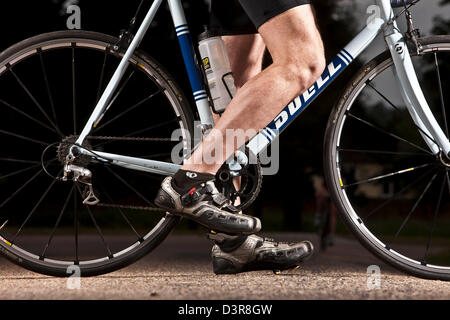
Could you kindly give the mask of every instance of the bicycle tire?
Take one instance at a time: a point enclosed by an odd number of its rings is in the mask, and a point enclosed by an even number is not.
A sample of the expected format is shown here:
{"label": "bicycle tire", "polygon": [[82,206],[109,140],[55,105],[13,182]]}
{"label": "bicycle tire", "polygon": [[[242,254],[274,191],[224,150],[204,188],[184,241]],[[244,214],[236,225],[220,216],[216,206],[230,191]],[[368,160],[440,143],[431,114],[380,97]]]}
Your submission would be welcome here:
{"label": "bicycle tire", "polygon": [[[53,46],[65,43],[77,45],[79,43],[88,44],[93,48],[107,51],[119,42],[118,38],[95,32],[73,30],[75,31],[62,31],[47,33],[30,38],[14,45],[0,54],[0,70],[4,73],[4,68],[28,58],[30,52],[35,52],[37,48]],[[122,268],[131,264],[146,255],[158,246],[169,234],[179,221],[179,217],[167,213],[152,230],[147,236],[142,238],[142,242],[137,243],[134,247],[130,246],[127,251],[117,256],[112,256],[106,261],[94,263],[88,265],[79,263],[80,275],[84,277],[105,274]],[[165,88],[165,94],[172,99],[172,107],[178,111],[180,120],[193,138],[193,126],[194,116],[187,100],[174,80],[157,61],[138,49],[132,57],[133,63],[146,72]],[[62,277],[72,276],[67,270],[68,264],[64,265],[45,260],[30,258],[30,254],[13,245],[0,234],[0,251],[5,258],[18,265],[32,271],[47,275]],[[120,60],[122,53],[110,51]],[[71,265],[78,264],[72,260]]]}
{"label": "bicycle tire", "polygon": [[[358,97],[363,97],[362,93],[369,83],[375,79],[392,65],[392,59],[389,51],[385,51],[368,63],[357,72],[344,91],[330,115],[327,126],[324,142],[324,170],[328,188],[333,200],[337,207],[342,221],[347,228],[365,248],[381,260],[397,269],[417,277],[450,281],[450,268],[425,263],[404,255],[392,249],[387,243],[385,239],[392,241],[392,237],[386,237],[373,234],[373,230],[366,226],[365,218],[362,218],[362,205],[357,203],[351,196],[347,196],[345,188],[352,183],[347,184],[341,176],[343,157],[341,151],[343,147],[341,143],[345,139],[344,126],[352,110],[352,106],[357,104]],[[441,51],[446,53],[450,48],[450,36],[432,36],[419,39],[419,43],[423,46],[424,54]],[[411,56],[416,56],[416,48],[410,48]],[[370,207],[369,214],[382,205]],[[438,209],[441,204],[439,200]],[[365,203],[369,200],[364,199]],[[397,232],[396,237],[400,234]]]}

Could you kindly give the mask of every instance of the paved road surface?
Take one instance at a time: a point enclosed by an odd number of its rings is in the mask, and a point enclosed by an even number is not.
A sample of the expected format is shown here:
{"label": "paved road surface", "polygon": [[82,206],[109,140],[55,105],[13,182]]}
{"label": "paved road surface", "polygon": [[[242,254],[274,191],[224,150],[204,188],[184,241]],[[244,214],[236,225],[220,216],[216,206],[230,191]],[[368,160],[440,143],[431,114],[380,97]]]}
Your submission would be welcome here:
{"label": "paved road surface", "polygon": [[[325,253],[319,253],[299,270],[276,276],[271,272],[255,272],[237,275],[216,276],[212,273],[209,255],[210,243],[201,236],[183,235],[172,235],[155,251],[134,265],[119,271],[99,277],[82,279],[80,290],[68,290],[66,279],[47,277],[24,270],[0,257],[0,299],[450,299],[450,283],[418,279],[401,273],[380,262],[353,240],[338,238],[335,245]],[[382,272],[380,290],[368,290],[367,285],[367,267],[374,264],[379,265]],[[313,235],[294,235],[285,234],[276,236],[286,240],[307,238],[317,240]]]}

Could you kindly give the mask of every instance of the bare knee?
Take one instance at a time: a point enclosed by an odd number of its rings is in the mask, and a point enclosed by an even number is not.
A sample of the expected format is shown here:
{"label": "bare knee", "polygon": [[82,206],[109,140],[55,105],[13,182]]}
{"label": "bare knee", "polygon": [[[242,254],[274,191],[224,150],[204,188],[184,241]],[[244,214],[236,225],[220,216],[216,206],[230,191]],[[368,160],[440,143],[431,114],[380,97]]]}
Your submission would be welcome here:
{"label": "bare knee", "polygon": [[319,77],[324,70],[326,66],[323,43],[319,32],[315,24],[315,19],[310,7],[306,6],[299,6],[299,7],[289,10],[261,26],[259,30],[262,35],[274,62],[274,65],[281,66],[286,80],[290,83],[290,87],[295,86],[299,94],[303,92],[311,86]]}
{"label": "bare knee", "polygon": [[323,72],[326,66],[325,58],[323,53],[318,54],[308,55],[294,59],[291,58],[284,62],[283,67],[285,71],[285,79],[291,84],[289,85],[295,86],[297,95],[301,94],[313,85]]}

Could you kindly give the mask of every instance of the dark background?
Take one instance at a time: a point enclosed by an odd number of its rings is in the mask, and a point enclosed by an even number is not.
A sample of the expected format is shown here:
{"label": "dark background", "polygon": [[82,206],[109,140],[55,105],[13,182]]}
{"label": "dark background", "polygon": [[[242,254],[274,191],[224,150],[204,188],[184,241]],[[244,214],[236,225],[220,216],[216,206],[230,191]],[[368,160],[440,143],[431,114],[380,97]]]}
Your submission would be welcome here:
{"label": "dark background", "polygon": [[[353,70],[360,67],[362,63],[354,63],[345,74],[328,89],[326,94],[317,99],[311,106],[281,137],[280,154],[281,161],[279,175],[265,177],[262,194],[253,209],[258,214],[264,213],[267,217],[266,221],[272,219],[275,226],[284,230],[308,229],[310,225],[308,217],[314,210],[314,192],[311,181],[311,173],[322,174],[322,142],[329,113],[345,87]],[[63,1],[52,0],[38,1],[2,1],[2,18],[0,22],[2,31],[2,38],[0,49],[3,50],[21,40],[45,32],[66,29],[66,20],[68,16],[63,8]],[[167,8],[163,8],[158,14],[141,47],[164,66],[188,95],[190,91],[185,71],[181,62],[181,57],[170,17]],[[103,0],[90,1],[80,0],[82,29],[96,31],[118,36],[121,29],[126,28],[138,5],[141,0],[131,0],[124,2],[114,2]],[[361,21],[357,21],[351,11],[338,8],[340,1],[324,0],[315,2],[319,25],[326,48],[327,60],[333,57],[357,32]],[[207,6],[200,0],[184,1],[188,22],[194,37],[201,32],[203,24],[207,24],[208,16]],[[436,19],[436,32],[448,32],[449,21]],[[143,8],[143,13],[149,8],[151,1],[146,1]],[[301,212],[305,213],[302,220]],[[444,0],[442,4],[449,2]]]}

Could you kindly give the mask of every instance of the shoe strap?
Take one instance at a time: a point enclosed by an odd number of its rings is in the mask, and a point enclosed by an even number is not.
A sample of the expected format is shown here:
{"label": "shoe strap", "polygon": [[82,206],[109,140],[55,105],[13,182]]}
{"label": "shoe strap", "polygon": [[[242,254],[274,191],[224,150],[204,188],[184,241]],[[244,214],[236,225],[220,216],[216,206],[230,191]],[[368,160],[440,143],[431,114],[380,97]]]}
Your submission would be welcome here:
{"label": "shoe strap", "polygon": [[198,199],[203,195],[210,193],[213,191],[211,186],[209,184],[203,183],[197,187],[193,187],[190,191],[185,194],[181,196],[181,201],[183,206],[188,206]]}
{"label": "shoe strap", "polygon": [[211,183],[202,183],[201,185],[194,187],[187,193],[181,196],[182,206],[188,206],[198,199],[204,195],[210,195],[212,200],[217,206],[221,208],[225,208],[233,212],[238,212],[240,211],[230,204],[230,200],[217,190],[214,185],[211,185]]}

